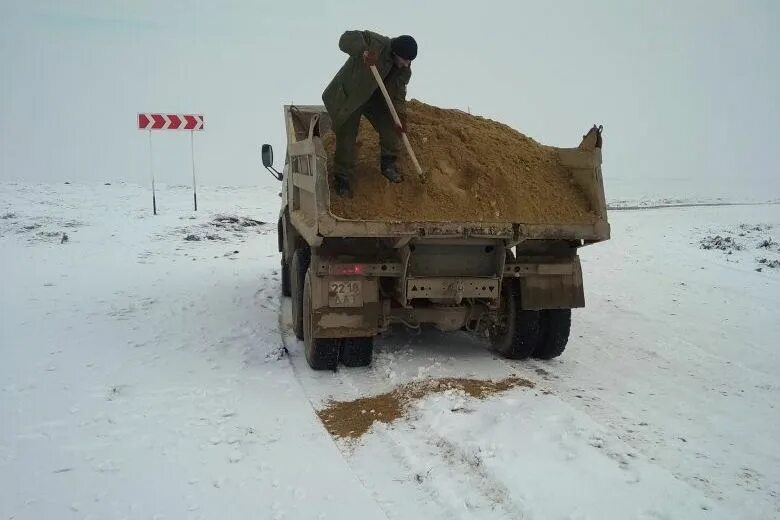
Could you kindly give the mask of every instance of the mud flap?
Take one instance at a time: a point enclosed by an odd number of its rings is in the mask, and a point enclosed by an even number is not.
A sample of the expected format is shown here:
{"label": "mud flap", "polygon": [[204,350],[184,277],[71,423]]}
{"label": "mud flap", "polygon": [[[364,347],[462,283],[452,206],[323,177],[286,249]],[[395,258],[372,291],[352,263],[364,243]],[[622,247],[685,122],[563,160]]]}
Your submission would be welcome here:
{"label": "mud flap", "polygon": [[313,313],[313,332],[315,337],[322,338],[372,337],[379,333],[379,303],[369,303],[360,308],[347,309],[341,308],[321,308]]}
{"label": "mud flap", "polygon": [[520,278],[521,308],[529,310],[581,308],[585,306],[583,283],[580,262],[577,258],[571,275],[533,275]]}
{"label": "mud flap", "polygon": [[[322,277],[316,276],[312,278],[313,306],[313,336],[319,338],[333,338],[370,337],[376,335],[379,331],[380,304],[378,300],[378,284],[375,279],[359,278],[346,279],[341,277]],[[360,298],[352,298],[345,302],[341,302],[333,292],[334,286],[338,287],[353,281],[359,282],[361,286],[359,293]]]}

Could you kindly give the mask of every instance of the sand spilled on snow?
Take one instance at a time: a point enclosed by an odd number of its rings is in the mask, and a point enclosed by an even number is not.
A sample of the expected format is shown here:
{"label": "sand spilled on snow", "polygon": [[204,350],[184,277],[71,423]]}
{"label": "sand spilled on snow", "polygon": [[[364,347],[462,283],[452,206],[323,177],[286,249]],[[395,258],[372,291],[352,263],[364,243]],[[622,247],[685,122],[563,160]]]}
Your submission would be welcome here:
{"label": "sand spilled on snow", "polygon": [[513,376],[497,381],[463,378],[443,378],[412,382],[400,386],[386,393],[349,401],[329,401],[324,408],[316,412],[330,434],[335,437],[357,439],[368,431],[374,422],[391,423],[404,415],[412,402],[434,393],[450,390],[459,390],[474,398],[481,399],[519,387],[534,388],[534,383],[526,379]]}

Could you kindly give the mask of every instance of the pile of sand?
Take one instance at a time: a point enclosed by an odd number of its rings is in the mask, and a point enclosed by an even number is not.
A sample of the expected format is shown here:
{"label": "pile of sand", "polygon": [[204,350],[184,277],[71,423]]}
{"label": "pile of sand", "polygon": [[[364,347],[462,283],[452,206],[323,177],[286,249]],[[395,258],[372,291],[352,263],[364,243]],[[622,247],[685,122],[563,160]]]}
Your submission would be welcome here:
{"label": "pile of sand", "polygon": [[[353,199],[344,199],[331,192],[331,210],[335,215],[346,218],[404,221],[457,221],[565,224],[593,223],[596,218],[582,192],[572,183],[570,174],[559,162],[554,148],[543,145],[503,124],[457,110],[442,109],[412,99],[407,105],[407,122],[409,138],[420,163],[429,176],[426,183],[420,181],[403,146],[399,151],[399,166],[404,178],[404,183],[391,184],[379,173],[379,155],[378,134],[363,117],[358,135],[356,171]],[[328,168],[333,188],[333,153],[335,149],[335,136],[330,132],[323,140],[329,155]]]}
{"label": "pile of sand", "polygon": [[386,393],[349,401],[330,401],[317,413],[326,428],[332,436],[343,438],[358,438],[368,431],[374,422],[391,423],[405,415],[412,402],[423,398],[430,394],[452,390],[461,391],[470,396],[479,399],[485,399],[493,395],[505,392],[514,388],[534,388],[535,384],[529,380],[515,376],[496,381],[465,378],[445,378],[417,381],[404,384]]}

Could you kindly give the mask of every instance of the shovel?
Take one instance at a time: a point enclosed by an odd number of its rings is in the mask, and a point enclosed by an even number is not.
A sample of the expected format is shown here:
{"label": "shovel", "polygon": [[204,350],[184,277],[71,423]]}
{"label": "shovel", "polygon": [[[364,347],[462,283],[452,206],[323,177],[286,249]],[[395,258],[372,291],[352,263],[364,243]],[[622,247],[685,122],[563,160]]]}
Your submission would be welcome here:
{"label": "shovel", "polygon": [[401,138],[421,181],[425,182],[425,176],[421,167],[412,148],[407,135],[405,131],[387,90],[381,77],[375,65],[371,65],[370,68],[373,75],[383,95],[396,126],[401,129]]}

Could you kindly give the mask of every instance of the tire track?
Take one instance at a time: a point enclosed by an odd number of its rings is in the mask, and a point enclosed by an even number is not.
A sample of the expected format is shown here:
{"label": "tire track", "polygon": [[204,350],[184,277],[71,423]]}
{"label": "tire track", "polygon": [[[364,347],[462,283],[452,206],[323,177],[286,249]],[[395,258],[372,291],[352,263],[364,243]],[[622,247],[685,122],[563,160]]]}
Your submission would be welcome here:
{"label": "tire track", "polygon": [[[390,426],[377,428],[370,434],[372,444],[379,443],[400,468],[402,474],[392,480],[416,483],[415,487],[430,501],[437,503],[436,510],[443,513],[442,518],[472,518],[476,515],[488,518],[526,518],[526,509],[512,499],[506,486],[489,474],[479,458],[445,438],[426,429],[415,429],[410,442],[408,432],[400,433]],[[362,381],[348,370],[340,369],[335,373],[316,373],[309,370],[298,342],[289,333],[289,302],[282,299],[280,306],[279,328],[283,343],[288,353],[288,360],[295,376],[313,410],[330,397],[330,391],[337,389],[340,394],[346,392],[353,398],[375,394],[378,381],[370,378]],[[380,481],[356,467],[353,458],[356,446],[331,439],[356,477],[388,516],[393,512],[385,508],[389,498],[382,491],[387,475],[379,475]],[[317,388],[322,382],[329,386]],[[327,374],[328,380],[318,376]],[[383,379],[382,384],[392,383]],[[323,425],[323,433],[329,436]],[[365,370],[358,373],[365,375]]]}

